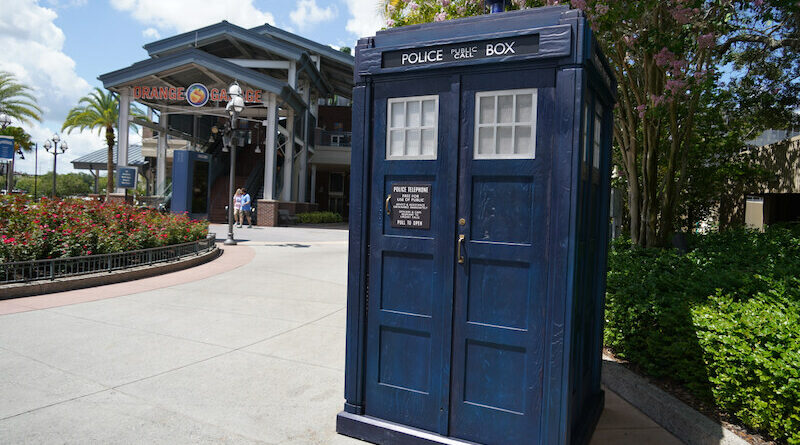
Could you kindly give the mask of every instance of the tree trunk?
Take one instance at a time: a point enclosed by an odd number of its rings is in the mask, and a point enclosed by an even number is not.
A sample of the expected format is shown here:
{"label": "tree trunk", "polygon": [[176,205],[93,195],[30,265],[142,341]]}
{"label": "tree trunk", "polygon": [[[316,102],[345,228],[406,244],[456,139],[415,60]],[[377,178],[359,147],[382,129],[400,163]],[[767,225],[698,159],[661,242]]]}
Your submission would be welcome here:
{"label": "tree trunk", "polygon": [[106,129],[106,140],[108,149],[107,152],[107,182],[105,198],[107,203],[110,196],[111,191],[114,187],[114,174],[113,167],[114,163],[113,156],[113,149],[115,138],[113,126],[107,124]]}

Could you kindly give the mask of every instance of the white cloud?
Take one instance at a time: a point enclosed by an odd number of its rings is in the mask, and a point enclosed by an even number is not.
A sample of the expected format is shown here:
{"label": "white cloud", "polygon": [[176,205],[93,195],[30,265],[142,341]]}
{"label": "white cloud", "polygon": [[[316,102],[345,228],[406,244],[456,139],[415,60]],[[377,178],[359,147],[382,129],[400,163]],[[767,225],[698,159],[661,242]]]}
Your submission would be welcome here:
{"label": "white cloud", "polygon": [[143,38],[144,37],[150,39],[160,39],[160,33],[154,28],[150,27],[142,31]]}
{"label": "white cloud", "polygon": [[52,7],[57,8],[63,8],[78,7],[85,6],[88,2],[88,0],[48,0],[48,2]]}
{"label": "white cloud", "polygon": [[110,0],[110,4],[117,10],[128,12],[139,22],[163,31],[174,31],[183,32],[195,29],[225,20],[237,25],[247,28],[262,25],[266,23],[274,24],[274,18],[271,13],[261,10],[254,6],[253,0],[218,0],[214,2],[198,2],[194,0]]}
{"label": "white cloud", "polygon": [[[74,61],[63,52],[65,37],[63,32],[53,21],[58,17],[54,10],[41,6],[33,0],[19,0],[12,2],[0,2],[0,47],[5,51],[0,61],[0,70],[11,72],[21,82],[31,87],[43,112],[43,123],[21,124],[24,130],[31,135],[33,141],[41,144],[56,132],[60,132],[61,125],[69,109],[76,105],[79,99],[90,91],[91,85],[76,73]],[[103,138],[89,132],[63,135],[71,148],[63,155],[58,156],[58,172],[72,171],[70,160],[102,147],[104,143]],[[39,170],[43,172],[52,170],[52,156],[40,149]],[[15,166],[17,171],[34,172],[34,157],[32,153]],[[70,2],[77,5],[81,2]]]}
{"label": "white cloud", "polygon": [[317,5],[316,0],[299,0],[296,9],[290,13],[290,18],[292,22],[296,24],[299,28],[303,29],[308,26],[331,20],[337,15],[337,9],[333,6],[329,6],[325,8],[321,8]]}
{"label": "white cloud", "polygon": [[358,37],[364,37],[373,36],[376,32],[385,26],[385,21],[381,13],[378,3],[374,0],[345,0],[347,4],[351,17],[347,22],[346,27],[347,30]]}

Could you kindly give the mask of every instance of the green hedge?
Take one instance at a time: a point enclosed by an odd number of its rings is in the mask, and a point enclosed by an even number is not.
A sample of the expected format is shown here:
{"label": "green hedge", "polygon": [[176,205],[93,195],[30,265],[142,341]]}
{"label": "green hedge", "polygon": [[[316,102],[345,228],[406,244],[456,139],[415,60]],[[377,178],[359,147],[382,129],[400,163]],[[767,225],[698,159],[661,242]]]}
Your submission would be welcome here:
{"label": "green hedge", "polygon": [[617,242],[610,253],[606,310],[605,344],[618,355],[635,364],[646,374],[680,383],[699,399],[740,420],[743,424],[766,433],[784,443],[800,444],[800,277],[800,226],[771,227],[764,234],[742,229],[691,238],[692,251],[683,256],[674,250],[630,248],[624,240]]}
{"label": "green hedge", "polygon": [[300,213],[296,215],[299,223],[321,224],[322,223],[339,223],[343,221],[343,219],[341,215],[337,213],[325,211],[326,212],[316,212]]}

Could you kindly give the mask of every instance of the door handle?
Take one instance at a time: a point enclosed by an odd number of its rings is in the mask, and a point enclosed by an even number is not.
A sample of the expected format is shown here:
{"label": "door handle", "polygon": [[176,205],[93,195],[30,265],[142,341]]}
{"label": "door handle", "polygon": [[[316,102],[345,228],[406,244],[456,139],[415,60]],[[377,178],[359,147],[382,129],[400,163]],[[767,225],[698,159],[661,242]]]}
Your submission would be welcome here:
{"label": "door handle", "polygon": [[391,194],[388,194],[385,201],[385,206],[386,214],[389,215],[390,215],[389,202],[390,204]]}
{"label": "door handle", "polygon": [[460,234],[458,238],[457,249],[457,261],[460,265],[461,264],[465,263],[465,259],[463,255],[462,254],[462,246],[465,239],[465,235],[464,234]]}

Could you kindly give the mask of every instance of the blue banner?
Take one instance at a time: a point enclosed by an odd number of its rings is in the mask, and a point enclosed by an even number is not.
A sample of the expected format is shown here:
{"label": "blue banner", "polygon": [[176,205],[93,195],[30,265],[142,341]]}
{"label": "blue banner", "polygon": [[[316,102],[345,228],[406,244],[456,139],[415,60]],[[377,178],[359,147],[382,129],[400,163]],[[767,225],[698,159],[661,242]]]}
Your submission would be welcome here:
{"label": "blue banner", "polygon": [[5,160],[10,160],[14,158],[14,140],[12,136],[0,136],[0,159]]}
{"label": "blue banner", "polygon": [[120,188],[136,188],[137,173],[137,169],[132,167],[117,167],[117,186]]}

